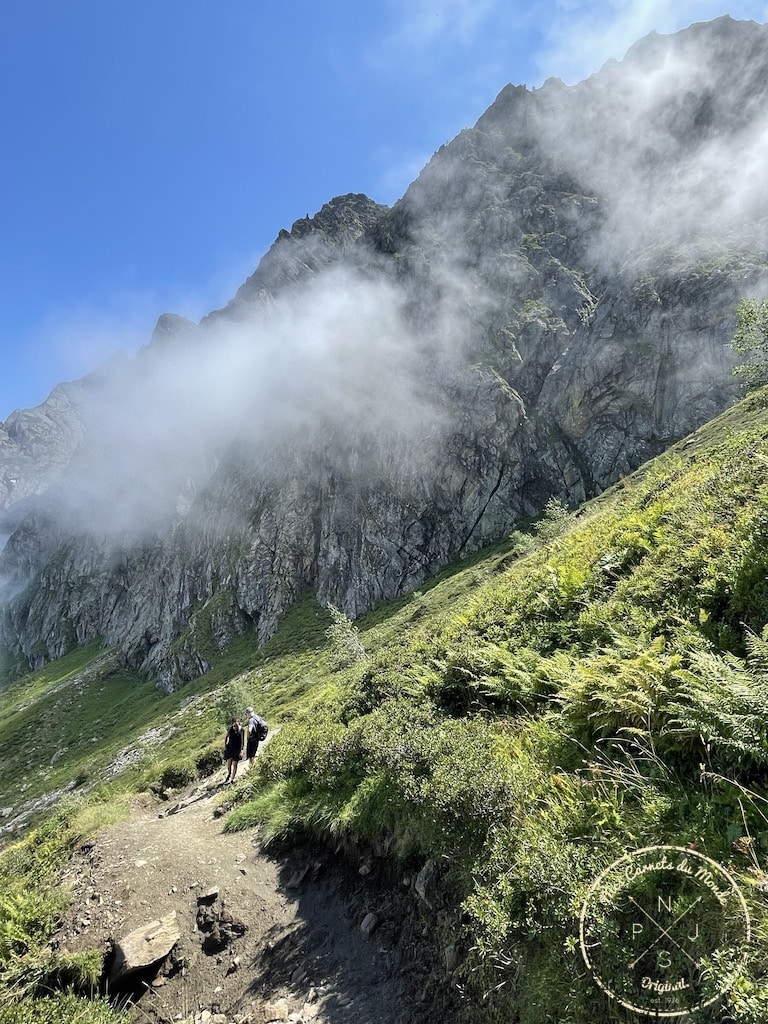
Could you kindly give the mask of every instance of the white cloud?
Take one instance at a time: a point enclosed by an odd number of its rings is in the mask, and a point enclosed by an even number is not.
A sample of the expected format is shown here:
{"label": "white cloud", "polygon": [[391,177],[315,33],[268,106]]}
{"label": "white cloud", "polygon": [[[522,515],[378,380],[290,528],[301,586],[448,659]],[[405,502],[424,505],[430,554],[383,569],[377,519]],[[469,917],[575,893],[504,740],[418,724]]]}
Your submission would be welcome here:
{"label": "white cloud", "polygon": [[390,28],[371,47],[365,59],[378,73],[391,75],[414,84],[422,81],[426,89],[449,100],[454,107],[464,99],[474,102],[482,89],[482,99],[490,100],[515,72],[515,66],[526,60],[529,35],[538,25],[548,0],[534,0],[526,5],[496,0],[387,0]]}
{"label": "white cloud", "polygon": [[[711,20],[724,14],[721,0],[611,0],[598,4],[583,0],[554,0],[554,9],[545,29],[544,42],[534,58],[542,80],[552,75],[572,84],[594,73],[610,58],[621,59],[632,44],[652,31],[667,35],[696,22]],[[763,0],[746,0],[730,5],[728,12],[735,20],[754,20],[761,23],[768,19],[768,4]]]}
{"label": "white cloud", "polygon": [[62,381],[79,378],[120,350],[133,351],[146,342],[158,313],[156,303],[152,296],[138,293],[123,293],[109,299],[98,309],[85,303],[65,309],[58,309],[48,314],[30,343],[39,354],[38,361],[46,366],[52,386]]}
{"label": "white cloud", "polygon": [[163,293],[122,290],[100,297],[99,307],[87,302],[50,311],[27,341],[28,348],[35,353],[36,373],[48,392],[59,382],[80,378],[119,351],[131,353],[146,345],[158,316],[165,312],[176,312],[193,321],[198,321],[213,309],[224,306],[261,259],[262,254],[253,253],[246,258],[235,258],[216,269],[210,280],[202,283],[196,293],[187,288],[166,289]]}
{"label": "white cloud", "polygon": [[502,4],[497,0],[393,0],[391,5],[395,20],[395,25],[391,33],[383,42],[384,48],[390,51],[421,53],[437,45],[471,45],[483,25],[493,16],[498,16]]}
{"label": "white cloud", "polygon": [[[763,110],[765,65],[745,43],[749,33],[735,21],[719,25],[719,31],[687,33],[678,40],[637,47],[623,66],[612,65],[578,89],[546,88],[534,95],[542,113],[539,132],[554,159],[605,201],[603,226],[591,239],[594,260],[611,273],[626,261],[633,273],[644,260],[657,259],[660,246],[666,246],[682,260],[730,238],[759,252],[766,236],[763,175],[768,144],[768,117]],[[641,5],[612,0],[612,8],[624,17],[612,25],[617,34],[625,23],[637,27],[637,17],[671,16],[669,5],[657,2]],[[600,28],[602,44],[609,38],[609,27]],[[689,2],[684,8],[689,12],[702,7]],[[580,7],[576,17],[591,19]],[[719,129],[711,135],[711,123]]]}
{"label": "white cloud", "polygon": [[[367,267],[361,273],[337,267],[318,274],[293,295],[289,289],[244,323],[232,323],[224,317],[148,348],[108,372],[101,389],[92,394],[87,414],[92,425],[90,446],[83,451],[79,472],[71,471],[67,497],[62,495],[60,508],[99,531],[124,536],[168,518],[188,482],[200,487],[232,441],[243,441],[266,461],[285,450],[323,450],[333,437],[360,446],[374,461],[398,435],[421,437],[441,427],[445,414],[433,384],[463,339],[454,322],[455,288],[449,289],[441,310],[436,310],[431,332],[417,333],[404,312],[409,296],[385,276]],[[423,345],[431,346],[432,363],[424,357]]]}

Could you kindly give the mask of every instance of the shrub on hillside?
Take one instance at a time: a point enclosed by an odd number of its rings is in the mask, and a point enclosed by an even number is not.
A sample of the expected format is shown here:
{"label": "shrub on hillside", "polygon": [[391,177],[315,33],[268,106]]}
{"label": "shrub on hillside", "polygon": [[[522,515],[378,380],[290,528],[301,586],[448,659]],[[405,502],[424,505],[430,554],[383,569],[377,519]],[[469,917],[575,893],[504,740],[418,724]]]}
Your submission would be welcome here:
{"label": "shrub on hillside", "polygon": [[195,760],[195,768],[198,776],[204,778],[214,774],[221,766],[223,761],[222,746],[218,742],[206,748]]}
{"label": "shrub on hillside", "polygon": [[558,498],[554,496],[548,499],[541,518],[533,529],[540,540],[546,543],[563,535],[568,527],[570,516],[567,506]]}
{"label": "shrub on hillside", "polygon": [[246,708],[253,703],[251,694],[242,677],[237,677],[224,686],[220,692],[216,704],[217,713],[221,723],[228,728],[234,718],[242,719]]}
{"label": "shrub on hillside", "polygon": [[330,644],[332,659],[332,666],[337,669],[345,669],[359,662],[365,661],[367,656],[365,648],[360,637],[359,631],[352,621],[344,612],[329,604],[328,611],[331,617],[331,624],[326,630],[326,636]]}
{"label": "shrub on hillside", "polygon": [[162,768],[158,780],[152,788],[156,792],[162,792],[168,789],[180,789],[190,784],[196,777],[196,770],[194,761],[190,758],[168,764]]}

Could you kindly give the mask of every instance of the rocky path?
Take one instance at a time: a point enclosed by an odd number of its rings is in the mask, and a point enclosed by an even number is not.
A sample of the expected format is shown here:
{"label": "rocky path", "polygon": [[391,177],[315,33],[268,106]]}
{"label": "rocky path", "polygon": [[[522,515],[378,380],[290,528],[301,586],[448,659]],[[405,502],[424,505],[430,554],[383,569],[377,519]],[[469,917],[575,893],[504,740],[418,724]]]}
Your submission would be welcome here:
{"label": "rocky path", "polygon": [[366,864],[357,868],[325,849],[294,849],[281,856],[266,854],[255,831],[224,835],[220,805],[227,795],[219,776],[165,804],[137,805],[129,819],[108,828],[79,849],[63,881],[75,892],[72,907],[53,945],[71,952],[97,948],[108,956],[118,939],[159,919],[172,921],[180,937],[162,963],[112,985],[113,995],[132,1006],[135,1019],[141,1022],[203,1024],[266,1024],[273,1020],[322,1024],[423,1024],[436,1019],[419,947],[422,928],[409,886],[387,887]]}

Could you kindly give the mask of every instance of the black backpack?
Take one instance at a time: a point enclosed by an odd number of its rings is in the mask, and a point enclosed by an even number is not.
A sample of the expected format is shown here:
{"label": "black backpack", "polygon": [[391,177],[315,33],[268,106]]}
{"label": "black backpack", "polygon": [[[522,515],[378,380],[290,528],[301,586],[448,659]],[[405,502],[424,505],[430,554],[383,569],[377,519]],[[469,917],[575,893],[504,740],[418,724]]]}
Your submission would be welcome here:
{"label": "black backpack", "polygon": [[263,741],[267,737],[269,728],[267,722],[262,718],[258,717],[257,720],[255,729],[256,735],[259,741]]}

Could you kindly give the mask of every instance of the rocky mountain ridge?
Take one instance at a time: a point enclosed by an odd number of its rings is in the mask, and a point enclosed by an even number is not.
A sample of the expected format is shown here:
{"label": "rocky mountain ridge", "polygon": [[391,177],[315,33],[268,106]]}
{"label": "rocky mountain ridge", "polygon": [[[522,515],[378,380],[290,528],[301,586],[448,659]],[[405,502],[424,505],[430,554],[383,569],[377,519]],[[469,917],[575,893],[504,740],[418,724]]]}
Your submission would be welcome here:
{"label": "rocky mountain ridge", "polygon": [[359,195],[340,196],[281,235],[230,303],[196,325],[177,317],[161,317],[150,344],[132,361],[58,390],[38,409],[14,414],[0,429],[1,533],[8,535],[0,560],[3,607],[0,640],[10,669],[39,664],[97,636],[168,687],[205,670],[216,650],[245,630],[267,639],[290,604],[308,590],[354,616],[421,583],[446,563],[503,535],[555,496],[574,507],[724,409],[737,395],[729,346],[738,298],[768,289],[768,229],[758,174],[768,143],[768,27],[724,18],[668,37],[652,35],[578,86],[550,80],[539,90],[508,86],[476,123],[439,151],[392,209]]}

